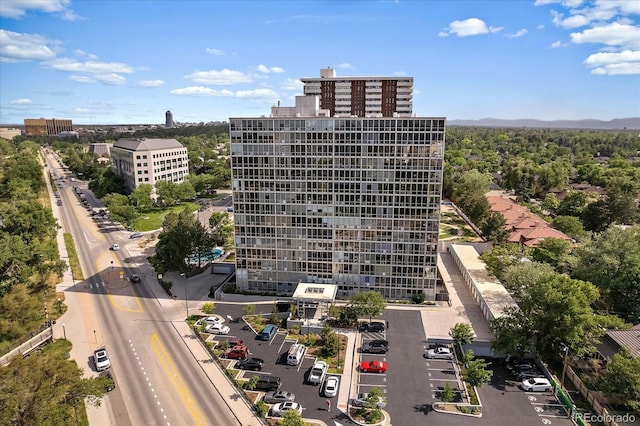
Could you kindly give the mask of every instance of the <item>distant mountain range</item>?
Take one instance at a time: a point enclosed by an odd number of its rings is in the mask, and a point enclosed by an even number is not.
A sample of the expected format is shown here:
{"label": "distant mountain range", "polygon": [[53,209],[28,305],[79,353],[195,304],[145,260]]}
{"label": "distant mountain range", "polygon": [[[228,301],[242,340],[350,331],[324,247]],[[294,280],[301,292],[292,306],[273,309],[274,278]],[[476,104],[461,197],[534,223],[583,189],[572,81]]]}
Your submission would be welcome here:
{"label": "distant mountain range", "polygon": [[477,120],[447,120],[446,124],[450,126],[495,127],[504,127],[543,128],[566,129],[596,129],[607,130],[640,129],[640,117],[615,119],[608,121],[597,120],[593,119],[577,120],[559,120],[547,121],[531,119],[519,119],[509,120],[503,119],[485,118]]}

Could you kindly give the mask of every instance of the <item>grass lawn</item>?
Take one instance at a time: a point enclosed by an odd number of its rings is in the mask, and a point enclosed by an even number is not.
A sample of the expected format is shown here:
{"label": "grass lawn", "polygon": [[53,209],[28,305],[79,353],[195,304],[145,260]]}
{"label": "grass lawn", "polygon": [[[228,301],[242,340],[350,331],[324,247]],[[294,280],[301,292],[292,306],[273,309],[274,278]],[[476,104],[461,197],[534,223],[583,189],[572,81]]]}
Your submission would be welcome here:
{"label": "grass lawn", "polygon": [[178,213],[188,207],[194,211],[197,211],[198,206],[194,203],[190,202],[185,202],[179,205],[161,209],[159,208],[143,214],[132,224],[134,230],[142,232],[156,230],[161,228],[164,217],[172,211]]}

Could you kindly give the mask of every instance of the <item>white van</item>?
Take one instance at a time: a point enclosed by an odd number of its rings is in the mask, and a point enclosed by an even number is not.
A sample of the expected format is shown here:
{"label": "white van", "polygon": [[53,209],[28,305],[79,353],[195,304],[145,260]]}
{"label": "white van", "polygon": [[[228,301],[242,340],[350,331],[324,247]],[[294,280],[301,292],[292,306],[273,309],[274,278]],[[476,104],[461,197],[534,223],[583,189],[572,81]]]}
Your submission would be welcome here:
{"label": "white van", "polygon": [[290,347],[287,356],[287,364],[295,366],[299,364],[305,354],[306,348],[303,344],[295,344]]}

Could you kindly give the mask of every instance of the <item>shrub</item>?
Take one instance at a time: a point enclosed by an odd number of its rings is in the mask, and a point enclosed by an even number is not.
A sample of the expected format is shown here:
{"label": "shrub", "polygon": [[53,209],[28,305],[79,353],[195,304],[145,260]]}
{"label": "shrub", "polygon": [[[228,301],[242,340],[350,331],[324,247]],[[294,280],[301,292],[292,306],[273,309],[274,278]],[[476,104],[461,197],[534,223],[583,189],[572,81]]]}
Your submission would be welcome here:
{"label": "shrub", "polygon": [[203,304],[201,309],[203,313],[210,315],[214,313],[215,308],[215,304],[212,302],[208,302]]}
{"label": "shrub", "polygon": [[446,383],[443,390],[440,394],[440,400],[444,402],[450,402],[454,401],[455,397],[455,394],[452,387],[450,383]]}
{"label": "shrub", "polygon": [[261,399],[256,405],[257,410],[260,416],[264,418],[267,414],[269,409],[268,405],[263,401]]}
{"label": "shrub", "polygon": [[415,304],[420,304],[424,303],[426,297],[424,293],[422,292],[417,293],[413,294],[412,298],[412,302]]}

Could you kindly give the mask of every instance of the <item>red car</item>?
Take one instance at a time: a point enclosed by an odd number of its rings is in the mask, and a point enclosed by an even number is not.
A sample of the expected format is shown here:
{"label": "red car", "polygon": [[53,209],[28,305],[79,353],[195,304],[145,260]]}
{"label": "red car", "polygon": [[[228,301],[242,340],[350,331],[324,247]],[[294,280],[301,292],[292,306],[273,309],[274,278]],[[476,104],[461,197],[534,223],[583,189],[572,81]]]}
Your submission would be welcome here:
{"label": "red car", "polygon": [[387,363],[383,361],[373,360],[375,361],[365,361],[361,362],[360,367],[360,371],[363,372],[386,373],[387,369]]}

